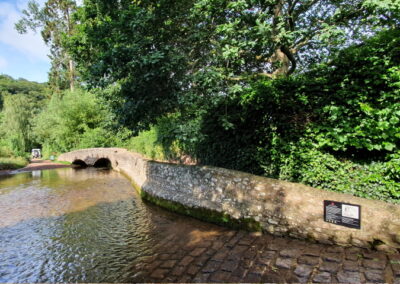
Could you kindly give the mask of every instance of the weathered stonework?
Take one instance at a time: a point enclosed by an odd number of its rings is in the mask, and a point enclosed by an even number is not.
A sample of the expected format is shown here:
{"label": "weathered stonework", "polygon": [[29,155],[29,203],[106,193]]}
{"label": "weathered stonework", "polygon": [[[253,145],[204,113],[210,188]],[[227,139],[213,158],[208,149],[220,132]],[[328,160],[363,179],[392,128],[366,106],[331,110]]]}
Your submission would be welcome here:
{"label": "weathered stonework", "polygon": [[[388,250],[395,250],[400,248],[400,206],[379,201],[369,200],[349,195],[326,191],[299,184],[276,180],[227,169],[205,166],[190,166],[156,162],[144,159],[139,155],[120,148],[95,148],[75,151],[63,154],[58,159],[62,161],[74,162],[79,159],[92,166],[99,158],[108,158],[111,162],[113,169],[124,173],[147,195],[156,198],[177,203],[189,208],[201,208],[228,215],[234,219],[250,219],[258,222],[263,230],[275,235],[286,235],[297,238],[314,240],[322,243],[364,247],[377,246],[377,249]],[[324,222],[323,217],[323,200],[332,200],[361,205],[362,215],[361,230],[347,228]]]}

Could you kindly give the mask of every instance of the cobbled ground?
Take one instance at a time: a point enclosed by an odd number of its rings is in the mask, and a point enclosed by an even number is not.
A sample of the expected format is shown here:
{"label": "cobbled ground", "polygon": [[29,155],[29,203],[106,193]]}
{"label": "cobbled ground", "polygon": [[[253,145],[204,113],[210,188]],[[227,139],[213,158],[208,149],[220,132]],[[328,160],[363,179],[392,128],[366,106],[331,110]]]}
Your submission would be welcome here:
{"label": "cobbled ground", "polygon": [[304,283],[308,282],[323,283],[400,283],[400,254],[392,254],[354,247],[345,248],[338,246],[311,243],[311,242],[256,233],[233,230],[201,222],[193,219],[188,225],[169,228],[165,226],[160,226],[160,241],[154,247],[155,253],[147,257],[133,268],[137,272],[132,280],[134,282],[194,282],[198,283],[211,282],[244,282],[248,283],[261,282],[297,282]]}

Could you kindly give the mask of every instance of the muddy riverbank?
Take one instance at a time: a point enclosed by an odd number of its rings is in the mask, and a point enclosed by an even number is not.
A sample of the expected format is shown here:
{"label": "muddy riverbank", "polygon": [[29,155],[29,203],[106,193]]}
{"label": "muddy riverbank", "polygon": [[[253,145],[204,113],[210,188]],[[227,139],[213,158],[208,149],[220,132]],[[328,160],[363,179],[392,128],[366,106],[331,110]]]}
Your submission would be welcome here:
{"label": "muddy riverbank", "polygon": [[38,170],[45,170],[61,168],[69,168],[73,165],[54,162],[49,160],[34,159],[30,161],[30,162],[26,167],[14,170],[0,170],[0,176],[5,175],[15,174],[24,172],[28,172]]}

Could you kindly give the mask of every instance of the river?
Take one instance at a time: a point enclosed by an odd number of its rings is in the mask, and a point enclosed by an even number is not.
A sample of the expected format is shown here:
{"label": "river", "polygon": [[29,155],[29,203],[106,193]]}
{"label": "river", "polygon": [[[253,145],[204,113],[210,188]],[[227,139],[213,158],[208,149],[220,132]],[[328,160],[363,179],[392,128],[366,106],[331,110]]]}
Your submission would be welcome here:
{"label": "river", "polygon": [[382,252],[372,252],[365,249],[351,247],[347,248],[308,243],[304,241],[232,230],[172,213],[143,202],[127,179],[115,171],[90,168],[80,169],[63,169],[36,171],[0,177],[0,283],[111,282],[226,282],[234,283],[274,282],[350,282],[354,283],[367,282],[398,283],[400,254],[389,256]]}
{"label": "river", "polygon": [[137,278],[143,260],[163,252],[157,250],[157,246],[172,234],[175,235],[189,229],[192,233],[196,226],[205,224],[189,218],[171,213],[143,202],[128,180],[115,171],[90,168],[86,169],[67,169],[36,171],[0,177],[0,283],[7,282],[130,282]]}

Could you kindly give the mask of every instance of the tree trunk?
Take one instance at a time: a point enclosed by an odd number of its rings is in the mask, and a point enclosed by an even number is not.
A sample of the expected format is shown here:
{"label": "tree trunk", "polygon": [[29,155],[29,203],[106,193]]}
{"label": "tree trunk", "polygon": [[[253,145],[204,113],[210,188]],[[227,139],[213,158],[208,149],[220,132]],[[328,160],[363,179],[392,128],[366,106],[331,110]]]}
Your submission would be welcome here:
{"label": "tree trunk", "polygon": [[[75,87],[75,78],[74,63],[70,56],[68,55],[67,54],[69,63],[68,65],[69,73],[70,88],[71,92],[74,91]],[[67,30],[68,36],[71,36],[72,34],[72,24],[71,20],[69,7],[67,6],[65,10],[65,16],[67,24]]]}
{"label": "tree trunk", "polygon": [[280,24],[282,24],[282,19],[284,11],[284,0],[277,0],[273,11],[274,15],[273,22],[273,32],[274,34],[273,39],[276,43],[278,47],[277,48],[272,56],[269,61],[274,65],[278,67],[272,72],[272,77],[278,77],[284,75],[289,75],[293,72],[296,67],[296,61],[293,55],[287,47],[277,39],[280,32],[279,29]]}
{"label": "tree trunk", "polygon": [[69,61],[69,74],[70,86],[70,90],[73,91],[74,91],[75,87],[74,68],[74,64],[72,60],[70,58]]}
{"label": "tree trunk", "polygon": [[272,63],[278,65],[277,69],[272,73],[273,77],[277,77],[282,75],[286,75],[289,73],[290,67],[290,61],[286,54],[280,48],[275,51],[273,57],[272,55],[271,61]]}

